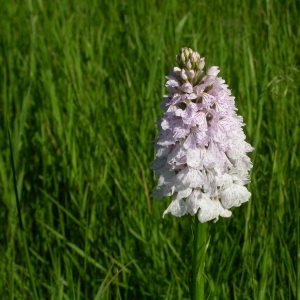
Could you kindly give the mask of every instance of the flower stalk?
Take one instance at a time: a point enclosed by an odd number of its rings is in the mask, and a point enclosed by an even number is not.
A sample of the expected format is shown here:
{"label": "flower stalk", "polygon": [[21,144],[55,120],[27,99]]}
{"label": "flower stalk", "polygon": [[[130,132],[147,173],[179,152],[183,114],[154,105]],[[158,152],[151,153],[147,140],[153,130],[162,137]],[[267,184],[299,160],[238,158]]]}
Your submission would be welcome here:
{"label": "flower stalk", "polygon": [[206,231],[207,223],[199,223],[197,216],[195,216],[194,240],[193,266],[192,289],[191,300],[205,300],[205,291],[204,287],[205,283],[204,269],[205,265],[205,259],[206,255],[207,245]]}

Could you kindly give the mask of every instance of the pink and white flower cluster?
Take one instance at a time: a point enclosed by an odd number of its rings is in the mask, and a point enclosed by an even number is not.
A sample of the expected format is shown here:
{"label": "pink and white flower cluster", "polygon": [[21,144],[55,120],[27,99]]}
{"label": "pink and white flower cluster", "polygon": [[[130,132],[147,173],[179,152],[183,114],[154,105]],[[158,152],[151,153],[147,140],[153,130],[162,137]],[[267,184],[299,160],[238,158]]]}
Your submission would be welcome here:
{"label": "pink and white flower cluster", "polygon": [[217,221],[219,217],[230,217],[232,213],[229,209],[234,206],[239,206],[250,199],[251,194],[244,185],[249,183],[249,171],[252,167],[252,163],[246,153],[252,151],[253,147],[245,141],[245,135],[242,129],[243,123],[242,117],[237,115],[234,98],[224,80],[217,76],[219,72],[218,67],[214,66],[204,71],[204,58],[200,58],[200,54],[188,48],[182,48],[180,54],[176,58],[179,67],[173,67],[165,85],[170,91],[165,97],[161,104],[164,114],[159,120],[160,132],[155,141],[156,154],[157,158],[150,164],[151,168],[156,171],[158,182],[151,196],[160,199],[166,196],[172,196],[172,201],[168,208],[164,211],[163,216],[169,213],[178,217],[188,214],[193,215],[198,214],[198,218],[201,223],[214,219]]}

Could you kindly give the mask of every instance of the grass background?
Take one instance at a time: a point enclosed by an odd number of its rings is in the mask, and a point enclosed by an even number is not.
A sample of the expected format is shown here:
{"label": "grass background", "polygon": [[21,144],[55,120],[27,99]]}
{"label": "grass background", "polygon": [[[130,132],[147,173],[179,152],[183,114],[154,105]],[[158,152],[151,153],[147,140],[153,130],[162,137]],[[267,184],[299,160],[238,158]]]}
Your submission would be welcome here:
{"label": "grass background", "polygon": [[[148,164],[154,157],[152,142],[156,134],[155,120],[161,115],[159,104],[165,91],[163,86],[170,67],[175,65],[175,56],[183,46],[191,47],[205,57],[207,66],[218,65],[234,96],[240,114],[244,117],[247,140],[256,148],[251,157],[254,163],[249,188],[252,193],[252,201],[233,211],[233,217],[209,224],[210,243],[206,265],[206,293],[209,299],[300,299],[299,199],[300,147],[299,58],[300,22],[299,3],[291,0],[245,1],[189,1],[77,0],[45,1],[41,0],[13,1],[2,0],[0,14],[0,272],[0,299],[189,299],[189,282],[192,258],[192,236],[193,218],[160,218],[170,200],[159,201],[148,197],[156,180]],[[14,190],[7,129],[11,136],[24,231],[20,231]],[[31,268],[27,265],[26,248],[29,253]]]}

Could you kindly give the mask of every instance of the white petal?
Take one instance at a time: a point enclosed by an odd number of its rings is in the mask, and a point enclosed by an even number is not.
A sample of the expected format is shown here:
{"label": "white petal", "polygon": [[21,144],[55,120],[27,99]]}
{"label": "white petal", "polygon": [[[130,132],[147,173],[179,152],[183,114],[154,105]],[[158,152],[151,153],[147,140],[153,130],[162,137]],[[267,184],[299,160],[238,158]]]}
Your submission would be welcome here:
{"label": "white petal", "polygon": [[188,82],[186,83],[185,83],[181,86],[181,90],[186,93],[191,93],[193,92],[193,88],[191,84]]}
{"label": "white petal", "polygon": [[232,212],[222,207],[221,203],[219,208],[220,216],[223,217],[227,217],[225,218],[231,217],[232,213]]}
{"label": "white petal", "polygon": [[217,76],[217,74],[221,71],[217,68],[220,68],[217,66],[213,66],[209,68],[208,68],[206,72],[207,75],[212,76]]}
{"label": "white petal", "polygon": [[185,159],[186,150],[181,146],[183,145],[177,144],[176,146],[168,156],[167,159],[167,163],[171,166],[177,166],[186,162],[186,157]]}
{"label": "white petal", "polygon": [[214,200],[212,200],[204,194],[202,194],[201,204],[200,205],[200,209],[198,213],[198,220],[202,223],[209,221],[213,219],[218,219],[219,215],[219,202]]}
{"label": "white petal", "polygon": [[[175,79],[171,79],[166,82],[165,86],[168,87],[178,87],[179,85],[178,81],[176,80],[178,79],[173,78]],[[170,77],[172,76],[167,76]]]}
{"label": "white petal", "polygon": [[198,148],[191,148],[190,150],[189,148],[187,152],[186,150],[186,161],[188,166],[198,169],[202,169],[203,167],[203,152]]}
{"label": "white petal", "polygon": [[251,196],[251,194],[247,189],[245,186],[238,185],[236,184],[232,184],[231,186],[226,189],[222,191],[220,191],[220,195],[222,204],[225,208],[230,208],[234,206],[239,206],[243,203],[247,201],[248,201]]}
{"label": "white petal", "polygon": [[183,145],[185,149],[191,148],[195,148],[196,146],[196,142],[195,135],[191,133],[191,134],[188,135]]}
{"label": "white petal", "polygon": [[217,186],[219,186],[221,190],[223,190],[227,188],[233,184],[233,177],[230,175],[226,173],[224,174],[220,174],[217,176],[216,177],[216,182]]}
{"label": "white petal", "polygon": [[209,94],[205,93],[203,93],[202,99],[202,103],[204,107],[208,108],[213,105],[215,101],[215,97]]}
{"label": "white petal", "polygon": [[186,189],[178,191],[176,195],[174,197],[174,201],[175,199],[177,200],[181,199],[186,198],[192,193],[192,189],[190,188],[186,188]]}
{"label": "white petal", "polygon": [[172,128],[173,134],[174,139],[178,140],[179,139],[184,138],[190,133],[190,129],[189,126],[183,123],[181,119],[181,121],[180,124],[174,124],[174,127]]}
{"label": "white petal", "polygon": [[185,202],[181,199],[179,200],[173,200],[167,209],[164,211],[163,216],[163,218],[166,214],[171,213],[173,216],[180,217],[184,215],[185,215],[186,211],[186,206]]}
{"label": "white petal", "polygon": [[199,96],[194,93],[192,93],[188,95],[187,99],[192,100],[197,98]]}
{"label": "white petal", "polygon": [[187,167],[185,168],[177,174],[177,176],[176,180],[179,186],[180,183],[184,186],[192,188],[202,187],[203,186],[204,178],[202,174],[199,170],[193,168]]}
{"label": "white petal", "polygon": [[204,194],[202,194],[202,197],[200,203],[200,209],[198,213],[198,220],[202,223],[215,219],[214,223],[218,221],[219,216],[225,217],[229,217],[233,214],[228,210],[223,208],[221,204],[218,200],[212,200]]}
{"label": "white petal", "polygon": [[186,201],[187,209],[187,213],[188,213],[193,216],[195,215],[200,207],[202,194],[200,190],[198,189],[194,189],[190,196],[188,197]]}
{"label": "white petal", "polygon": [[205,178],[206,176],[205,184],[203,188],[205,192],[205,194],[209,197],[214,197],[218,195],[218,193],[216,181],[216,176],[217,174],[215,170],[213,169],[211,170],[207,169]]}

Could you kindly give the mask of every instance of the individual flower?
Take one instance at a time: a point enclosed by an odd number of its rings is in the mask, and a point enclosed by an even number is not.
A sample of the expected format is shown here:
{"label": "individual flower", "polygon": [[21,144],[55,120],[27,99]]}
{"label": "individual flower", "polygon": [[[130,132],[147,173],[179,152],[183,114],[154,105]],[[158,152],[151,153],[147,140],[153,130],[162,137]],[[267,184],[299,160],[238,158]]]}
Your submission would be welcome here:
{"label": "individual flower", "polygon": [[154,189],[151,196],[160,199],[167,196],[172,196],[172,201],[168,208],[164,211],[163,216],[169,213],[175,216],[180,217],[186,214],[197,215],[200,222],[205,222],[213,219],[217,221],[219,217],[231,217],[230,207],[239,206],[250,199],[251,194],[244,185],[250,182],[249,171],[252,167],[252,163],[246,153],[253,151],[253,147],[245,141],[245,135],[242,129],[243,123],[242,117],[237,115],[234,98],[224,80],[216,75],[220,72],[218,66],[213,66],[204,71],[205,61],[198,53],[189,48],[182,48],[180,53],[175,57],[179,67],[171,67],[171,74],[166,77],[167,81],[165,85],[169,90],[169,94],[164,95],[161,105],[164,114],[157,123],[161,131],[155,140],[156,158],[150,165],[155,172],[158,180],[157,185]]}

